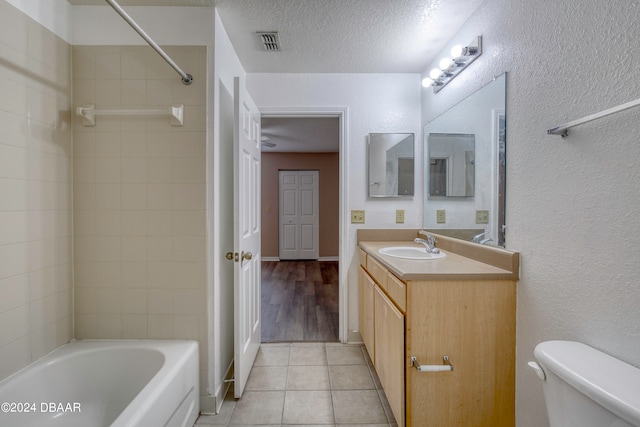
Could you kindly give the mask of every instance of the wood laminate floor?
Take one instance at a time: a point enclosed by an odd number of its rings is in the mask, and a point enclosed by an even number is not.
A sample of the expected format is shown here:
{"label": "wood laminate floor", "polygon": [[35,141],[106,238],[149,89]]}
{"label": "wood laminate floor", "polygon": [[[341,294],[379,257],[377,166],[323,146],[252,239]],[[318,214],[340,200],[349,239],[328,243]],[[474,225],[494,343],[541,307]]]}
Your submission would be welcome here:
{"label": "wood laminate floor", "polygon": [[263,261],[262,266],[262,343],[277,342],[318,341],[327,342],[338,341],[338,324],[339,278],[337,261]]}

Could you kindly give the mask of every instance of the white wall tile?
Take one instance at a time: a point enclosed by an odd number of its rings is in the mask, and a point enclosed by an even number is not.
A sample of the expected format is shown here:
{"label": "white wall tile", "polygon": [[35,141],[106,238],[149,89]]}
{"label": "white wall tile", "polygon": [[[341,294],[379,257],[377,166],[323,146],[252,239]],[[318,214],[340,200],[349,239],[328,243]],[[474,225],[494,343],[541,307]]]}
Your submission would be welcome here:
{"label": "white wall tile", "polygon": [[0,212],[0,223],[3,227],[0,227],[0,245],[6,245],[29,241],[29,230],[28,217],[24,212],[16,211]]}
{"label": "white wall tile", "polygon": [[0,314],[0,325],[5,326],[0,329],[0,347],[10,343],[11,342],[28,335],[30,330],[30,318],[29,303],[1,313]]}
{"label": "white wall tile", "polygon": [[0,280],[0,294],[3,298],[0,298],[0,313],[8,311],[29,303],[29,274],[24,274],[3,279]]}

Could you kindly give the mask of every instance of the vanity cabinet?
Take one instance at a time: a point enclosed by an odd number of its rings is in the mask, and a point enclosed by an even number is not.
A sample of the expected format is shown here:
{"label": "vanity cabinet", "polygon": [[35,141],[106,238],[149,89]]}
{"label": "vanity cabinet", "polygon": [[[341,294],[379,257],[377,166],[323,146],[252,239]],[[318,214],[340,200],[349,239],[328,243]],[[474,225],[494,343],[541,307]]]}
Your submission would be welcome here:
{"label": "vanity cabinet", "polygon": [[[359,291],[360,324],[363,340],[373,362],[388,400],[399,426],[434,427],[464,426],[511,427],[515,426],[515,339],[516,279],[499,279],[495,274],[471,275],[462,279],[458,276],[426,275],[415,280],[403,280],[388,268],[380,260],[360,249]],[[412,356],[416,358],[417,364],[433,366],[438,371],[449,363],[454,367],[452,371],[420,372],[411,361]]]}

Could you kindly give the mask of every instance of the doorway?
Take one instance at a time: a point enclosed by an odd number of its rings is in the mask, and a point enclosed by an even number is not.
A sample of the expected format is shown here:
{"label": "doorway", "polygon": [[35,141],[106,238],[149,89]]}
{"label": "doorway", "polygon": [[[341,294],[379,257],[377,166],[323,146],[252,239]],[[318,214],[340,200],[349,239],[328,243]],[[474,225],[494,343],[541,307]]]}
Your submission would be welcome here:
{"label": "doorway", "polygon": [[279,260],[318,260],[319,256],[319,182],[320,176],[318,170],[279,170],[279,246]]}
{"label": "doorway", "polygon": [[[344,206],[343,197],[342,145],[344,141],[343,125],[346,111],[335,110],[299,111],[269,109],[263,112],[263,192],[262,213],[263,231],[262,296],[263,342],[320,341],[346,341],[346,334],[342,330],[346,325],[346,318],[343,314],[344,275],[340,269],[340,246],[343,224],[341,210]],[[294,169],[299,170],[318,170],[321,177],[320,183],[318,257],[313,260],[289,260],[293,257],[280,256],[279,249],[280,240],[278,218],[281,207],[270,193],[278,193],[277,172]],[[333,135],[328,139],[321,122],[333,124]],[[300,138],[293,136],[293,132],[302,124],[304,135]],[[324,148],[319,148],[307,144],[313,144],[320,137]],[[334,145],[332,149],[325,148],[328,141]],[[283,125],[291,125],[293,129],[283,130]],[[275,171],[277,182],[272,182]],[[264,176],[271,173],[271,177]]]}

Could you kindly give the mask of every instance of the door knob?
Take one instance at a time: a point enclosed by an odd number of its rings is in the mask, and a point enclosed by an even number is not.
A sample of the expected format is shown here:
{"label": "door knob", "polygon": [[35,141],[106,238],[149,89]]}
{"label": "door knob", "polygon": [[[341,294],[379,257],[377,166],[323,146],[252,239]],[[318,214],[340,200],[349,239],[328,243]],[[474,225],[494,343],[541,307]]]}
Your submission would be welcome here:
{"label": "door knob", "polygon": [[251,260],[252,258],[252,253],[250,252],[246,252],[245,254],[244,250],[241,255],[241,258],[244,262],[245,258],[247,260]]}
{"label": "door knob", "polygon": [[227,252],[225,256],[227,260],[234,260],[234,257],[237,262],[238,260],[238,254],[233,252]]}

